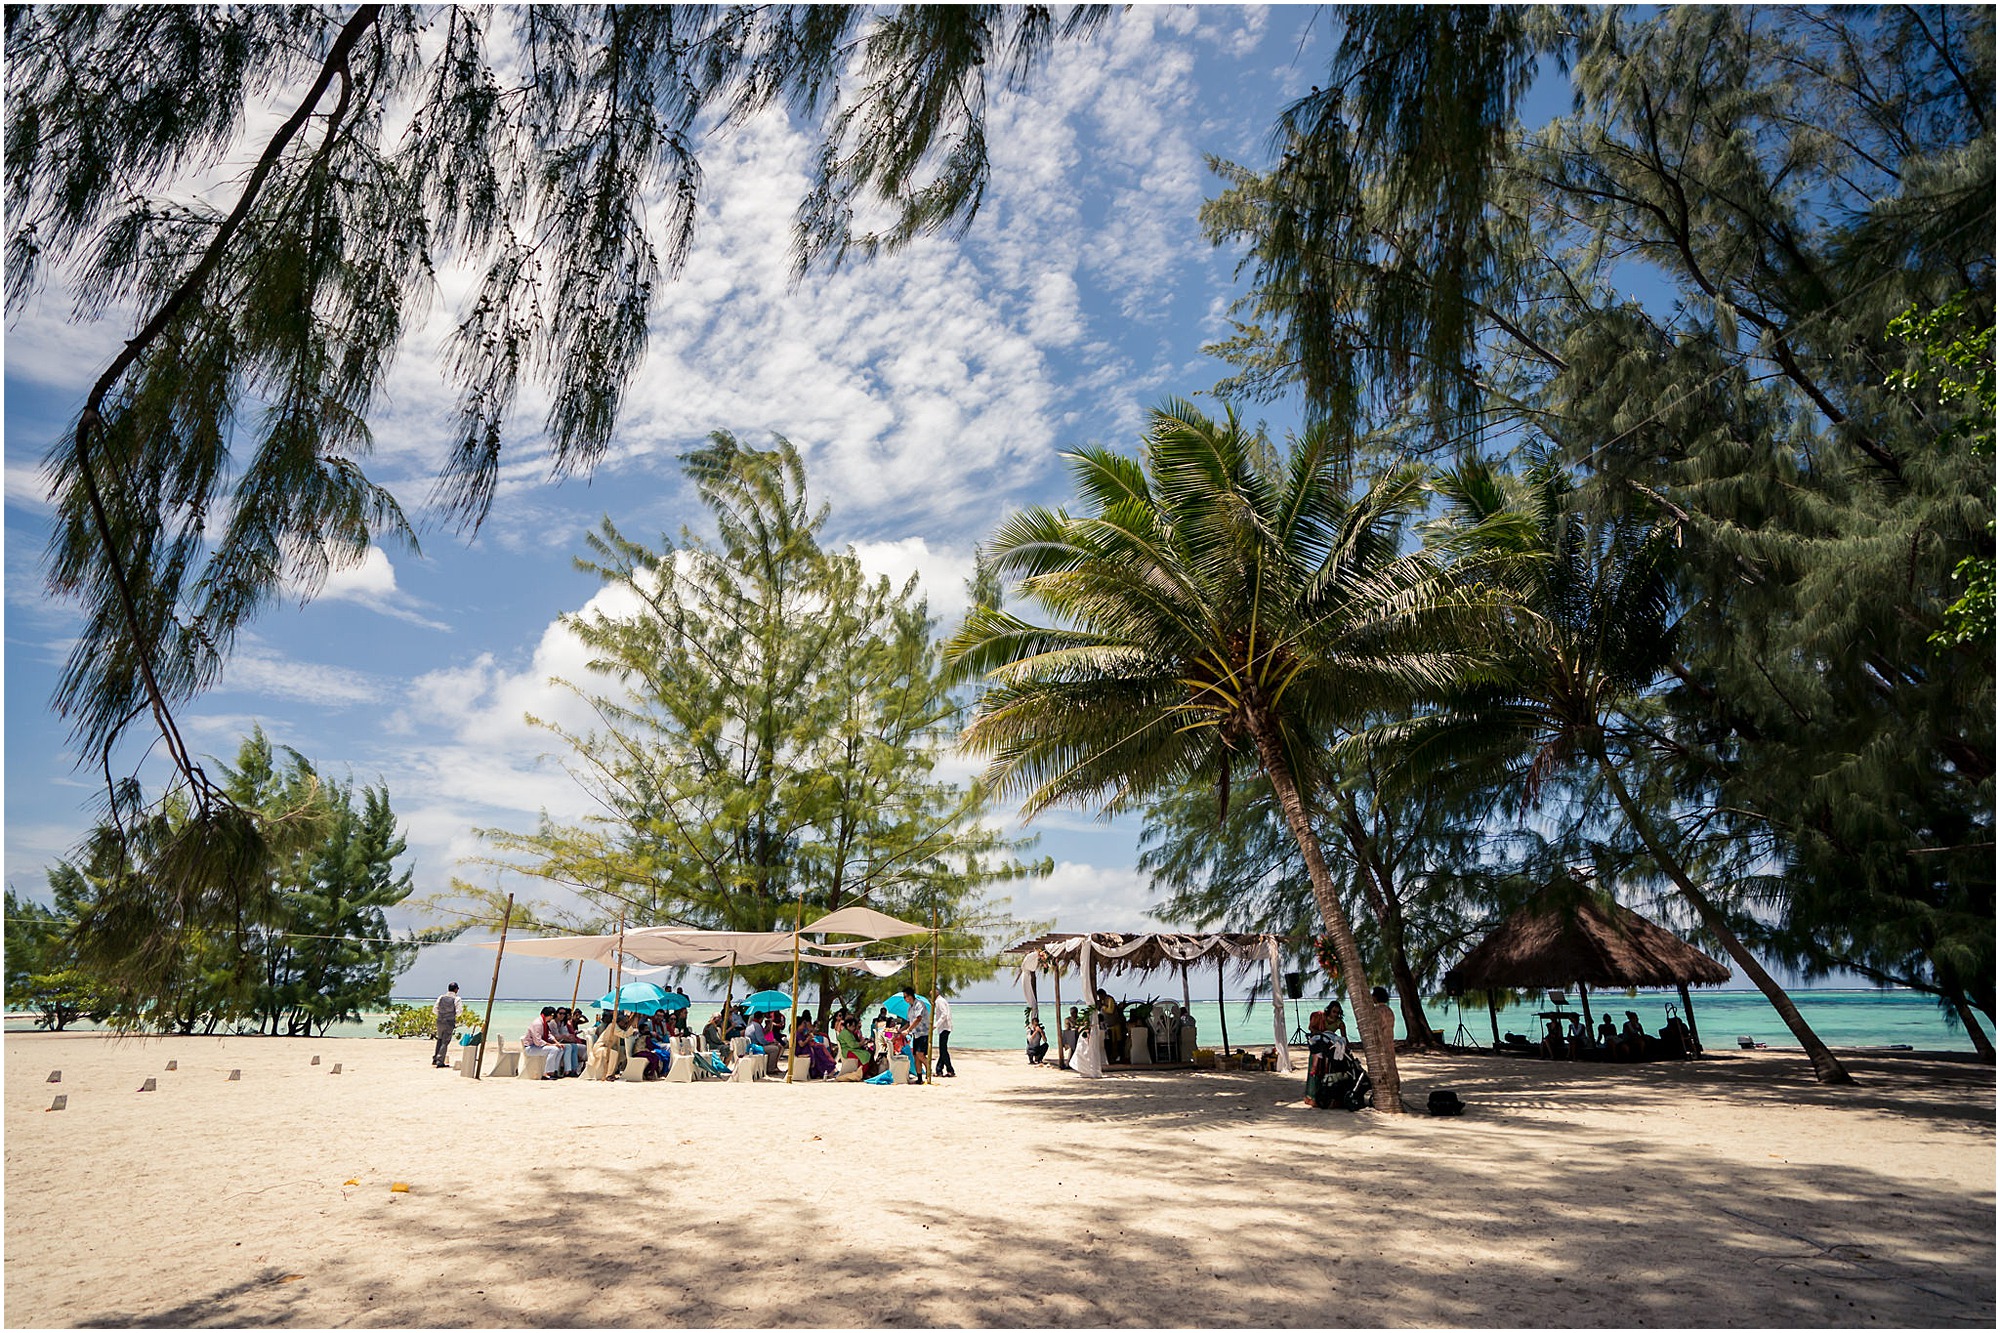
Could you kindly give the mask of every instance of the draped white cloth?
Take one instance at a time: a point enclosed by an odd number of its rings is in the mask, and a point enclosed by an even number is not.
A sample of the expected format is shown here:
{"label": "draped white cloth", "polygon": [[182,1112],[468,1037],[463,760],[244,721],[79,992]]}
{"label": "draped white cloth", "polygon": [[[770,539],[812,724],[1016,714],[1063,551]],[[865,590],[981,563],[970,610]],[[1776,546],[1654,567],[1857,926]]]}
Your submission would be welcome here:
{"label": "draped white cloth", "polygon": [[1105,1068],[1103,1035],[1100,1016],[1093,1010],[1087,1028],[1079,1040],[1072,1058],[1072,1066],[1082,1077],[1094,1079],[1103,1077]]}
{"label": "draped white cloth", "polygon": [[855,906],[837,910],[803,927],[801,933],[858,935],[877,940],[907,935],[930,934],[929,927],[902,920],[871,908]]}
{"label": "draped white cloth", "polygon": [[[1235,942],[1222,935],[1159,933],[1124,940],[1120,934],[1096,933],[1046,941],[1037,947],[1051,966],[1080,968],[1083,973],[1086,1004],[1095,999],[1098,961],[1117,962],[1155,945],[1168,963],[1179,966],[1184,978],[1188,967],[1199,962],[1225,965],[1231,961],[1268,968],[1274,1038],[1275,1067],[1286,1073],[1294,1068],[1288,1046],[1289,1028],[1282,984],[1283,964],[1280,937],[1265,934]],[[1103,1037],[1095,1017],[1090,1030],[1079,1042],[1074,1065],[1087,1077],[1100,1077],[1103,1072]],[[1024,954],[1020,968],[1020,982],[1025,1000],[1032,1006],[1036,1004],[1035,975],[1042,962],[1036,950]]]}
{"label": "draped white cloth", "polygon": [[1275,1068],[1279,1072],[1290,1072],[1293,1067],[1289,1052],[1289,1036],[1282,979],[1282,958],[1277,938],[1270,936],[1267,940],[1274,1027]]}

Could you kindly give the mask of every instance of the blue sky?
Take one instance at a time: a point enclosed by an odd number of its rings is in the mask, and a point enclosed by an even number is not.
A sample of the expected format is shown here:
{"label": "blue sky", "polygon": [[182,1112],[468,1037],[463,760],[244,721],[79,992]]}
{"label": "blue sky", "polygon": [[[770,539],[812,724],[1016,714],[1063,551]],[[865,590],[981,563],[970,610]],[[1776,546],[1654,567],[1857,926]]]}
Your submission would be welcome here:
{"label": "blue sky", "polygon": [[[1065,498],[1059,450],[1089,441],[1130,448],[1147,406],[1207,389],[1224,371],[1198,349],[1225,331],[1236,256],[1205,243],[1195,214],[1214,187],[1204,154],[1258,163],[1276,111],[1315,82],[1329,51],[1327,20],[1309,8],[1202,7],[1121,11],[1090,43],[1061,48],[1027,95],[995,94],[988,130],[994,178],[979,219],[964,242],[936,241],[792,287],[788,226],[807,177],[808,142],[779,116],[767,117],[708,145],[700,233],[681,279],[661,291],[649,350],[610,454],[590,478],[552,485],[526,396],[493,516],[472,542],[425,521],[420,508],[445,447],[449,395],[434,367],[461,283],[444,275],[437,319],[407,344],[374,425],[373,478],[391,485],[419,521],[422,555],[392,545],[334,577],[311,603],[268,612],[241,641],[223,684],[186,711],[185,728],[199,752],[228,759],[254,722],[331,774],[387,783],[407,833],[418,894],[440,891],[481,848],[473,829],[582,814],[582,801],[523,714],[563,717],[573,708],[546,678],[577,673],[582,656],[555,618],[586,605],[599,588],[570,564],[585,531],[606,515],[634,537],[672,532],[699,517],[679,476],[677,454],[719,426],[754,442],[782,432],[804,453],[816,497],[831,504],[830,536],[883,574],[921,574],[935,614],[955,621],[975,546],[1010,508]],[[125,335],[130,315],[72,324],[68,300],[51,288],[5,330],[6,879],[18,891],[44,896],[46,868],[89,827],[96,788],[47,705],[75,614],[44,594],[39,566],[49,515],[37,462]],[[1015,913],[1072,928],[1141,928],[1150,893],[1135,868],[1135,825],[1070,812],[1032,825],[1056,874],[1012,893]],[[430,950],[398,988],[420,993],[484,973],[463,948]],[[503,993],[534,994],[539,977],[527,961],[503,977]]]}

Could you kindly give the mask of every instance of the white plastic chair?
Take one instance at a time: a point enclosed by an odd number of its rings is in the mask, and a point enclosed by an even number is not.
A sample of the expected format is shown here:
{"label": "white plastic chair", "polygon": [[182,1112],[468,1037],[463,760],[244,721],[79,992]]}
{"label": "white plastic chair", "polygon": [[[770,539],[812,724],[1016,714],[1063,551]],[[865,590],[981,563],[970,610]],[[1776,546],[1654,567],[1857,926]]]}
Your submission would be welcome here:
{"label": "white plastic chair", "polygon": [[504,1037],[500,1036],[492,1068],[487,1071],[487,1077],[498,1078],[519,1076],[521,1050],[508,1050]]}
{"label": "white plastic chair", "polygon": [[520,1061],[519,1076],[528,1079],[540,1079],[549,1072],[548,1066],[551,1058],[559,1055],[559,1048],[551,1047],[538,1047],[525,1050]]}

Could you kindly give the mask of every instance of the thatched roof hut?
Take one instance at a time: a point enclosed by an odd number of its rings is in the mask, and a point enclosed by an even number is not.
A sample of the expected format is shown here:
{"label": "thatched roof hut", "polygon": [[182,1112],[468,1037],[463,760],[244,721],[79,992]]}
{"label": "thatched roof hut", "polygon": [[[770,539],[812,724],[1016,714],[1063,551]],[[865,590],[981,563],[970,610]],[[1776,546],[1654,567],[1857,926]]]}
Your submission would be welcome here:
{"label": "thatched roof hut", "polygon": [[1599,988],[1661,988],[1688,985],[1717,985],[1731,978],[1729,969],[1627,907],[1586,894],[1562,894],[1546,893],[1501,924],[1444,976],[1447,991],[1456,994],[1469,990],[1516,989],[1564,989],[1574,984]]}
{"label": "thatched roof hut", "polygon": [[[1445,987],[1450,994],[1507,989],[1543,989],[1558,991],[1577,985],[1585,1019],[1590,1020],[1588,989],[1678,988],[1689,1027],[1695,1028],[1689,985],[1717,985],[1731,978],[1729,969],[1628,908],[1570,885],[1555,885],[1506,920],[1444,975]],[[1496,1048],[1502,1040],[1489,1002]]]}

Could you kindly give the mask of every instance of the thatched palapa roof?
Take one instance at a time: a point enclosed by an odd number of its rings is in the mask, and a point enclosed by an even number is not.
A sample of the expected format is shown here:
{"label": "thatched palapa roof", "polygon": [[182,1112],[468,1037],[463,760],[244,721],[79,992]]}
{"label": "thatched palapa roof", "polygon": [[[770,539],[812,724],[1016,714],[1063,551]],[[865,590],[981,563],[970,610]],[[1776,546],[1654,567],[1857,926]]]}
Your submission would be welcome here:
{"label": "thatched palapa roof", "polygon": [[1666,930],[1621,905],[1593,896],[1548,892],[1505,921],[1444,976],[1448,992],[1497,989],[1560,989],[1577,984],[1598,988],[1655,987],[1719,984],[1731,978],[1730,970]]}

